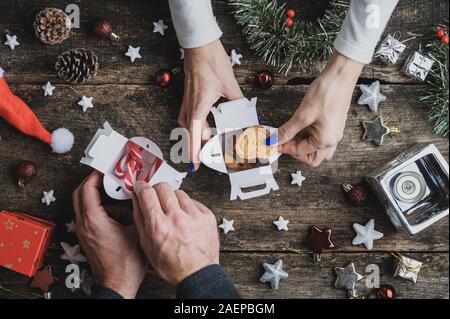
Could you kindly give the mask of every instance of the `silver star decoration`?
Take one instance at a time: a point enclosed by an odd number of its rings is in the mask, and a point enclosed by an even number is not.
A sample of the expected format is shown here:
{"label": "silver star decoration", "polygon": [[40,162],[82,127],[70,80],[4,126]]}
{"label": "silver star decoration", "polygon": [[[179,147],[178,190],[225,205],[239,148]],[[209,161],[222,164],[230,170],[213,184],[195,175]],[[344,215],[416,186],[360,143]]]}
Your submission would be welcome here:
{"label": "silver star decoration", "polygon": [[335,272],[337,276],[335,283],[335,288],[341,288],[346,289],[350,297],[353,298],[357,296],[355,288],[356,281],[357,282],[363,278],[363,276],[359,274],[355,271],[355,267],[352,261],[344,268],[339,267],[335,267]]}
{"label": "silver star decoration", "polygon": [[296,171],[298,172],[294,173],[291,174],[292,180],[291,184],[296,184],[300,187],[302,186],[302,182],[306,179],[304,176],[303,177],[301,171]]}
{"label": "silver star decoration", "polygon": [[355,245],[364,244],[364,245],[368,250],[372,250],[373,246],[373,241],[376,240],[380,239],[383,237],[383,233],[379,232],[375,230],[374,229],[375,222],[374,219],[370,219],[366,224],[365,226],[358,224],[357,223],[353,224],[353,228],[357,234],[357,236],[353,239],[352,244]]}
{"label": "silver star decoration", "polygon": [[41,200],[41,202],[49,206],[51,203],[56,201],[56,198],[54,196],[54,190],[49,190],[51,191],[43,191],[43,196]]}
{"label": "silver star decoration", "polygon": [[20,44],[19,43],[17,40],[17,36],[15,35],[11,36],[8,34],[6,34],[7,41],[4,44],[10,47],[11,50],[15,50],[13,49]]}
{"label": "silver star decoration", "polygon": [[129,57],[130,57],[131,62],[133,63],[137,58],[141,58],[141,55],[139,53],[140,47],[137,47],[135,48],[130,45],[129,45],[127,53],[125,55]]}
{"label": "silver star decoration", "polygon": [[288,273],[286,272],[282,269],[283,265],[282,260],[278,260],[275,264],[271,264],[265,263],[263,265],[265,272],[261,278],[260,277],[260,282],[263,283],[270,282],[272,290],[273,289],[278,289],[280,280],[288,277]]}
{"label": "silver star decoration", "polygon": [[238,54],[234,48],[231,52],[230,59],[232,66],[236,65],[241,65],[240,59],[243,58],[242,54]]}
{"label": "silver star decoration", "polygon": [[163,19],[161,19],[157,22],[153,22],[154,27],[153,32],[154,33],[161,33],[159,34],[164,35],[165,30],[168,29],[168,26],[164,23]]}
{"label": "silver star decoration", "polygon": [[77,264],[81,262],[87,262],[87,261],[86,257],[82,254],[80,250],[80,246],[78,244],[71,247],[68,243],[62,242],[60,244],[64,251],[64,255],[61,255],[61,259],[69,261],[72,264]]}
{"label": "silver star decoration", "polygon": [[285,220],[281,215],[278,219],[278,220],[272,222],[278,227],[276,228],[280,231],[283,230],[288,231],[288,226],[289,220]]}
{"label": "silver star decoration", "polygon": [[363,139],[369,139],[369,140],[374,142],[375,144],[379,146],[383,145],[385,136],[389,134],[390,133],[390,129],[384,125],[382,116],[378,116],[375,120],[371,121],[363,121],[362,123],[365,131],[364,134]]}
{"label": "silver star decoration", "polygon": [[66,228],[66,229],[68,233],[75,232],[76,225],[74,221],[69,222],[71,223],[67,223],[65,224]]}
{"label": "silver star decoration", "polygon": [[222,225],[221,223],[218,227],[222,229],[226,235],[229,231],[234,231],[235,229],[233,225],[234,224],[234,220],[232,220],[230,221],[225,218],[223,218]]}
{"label": "silver star decoration", "polygon": [[374,82],[369,86],[361,84],[360,86],[359,86],[362,92],[362,96],[359,98],[358,103],[359,105],[363,105],[367,104],[372,112],[378,112],[379,103],[386,101],[386,96],[382,95],[380,91],[380,83],[378,80]]}
{"label": "silver star decoration", "polygon": [[92,103],[93,97],[87,97],[83,95],[81,100],[77,103],[82,107],[83,112],[86,112],[88,108],[92,108],[95,106]]}
{"label": "silver star decoration", "polygon": [[48,82],[43,86],[42,87],[42,88],[44,92],[44,96],[52,96],[53,94],[53,90],[56,88],[49,82]]}
{"label": "silver star decoration", "polygon": [[180,54],[180,60],[184,60],[185,56],[185,50],[183,48],[179,48]]}

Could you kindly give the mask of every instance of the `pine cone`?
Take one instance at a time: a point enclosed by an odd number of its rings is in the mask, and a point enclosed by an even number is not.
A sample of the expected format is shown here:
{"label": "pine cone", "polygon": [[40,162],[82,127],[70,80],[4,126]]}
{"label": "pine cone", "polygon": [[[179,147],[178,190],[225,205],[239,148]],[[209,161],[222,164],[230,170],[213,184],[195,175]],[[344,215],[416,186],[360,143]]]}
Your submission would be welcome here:
{"label": "pine cone", "polygon": [[72,27],[71,21],[67,14],[61,10],[56,8],[45,8],[36,15],[36,18],[33,24],[35,31],[37,37],[43,42],[52,45],[56,44],[61,43],[70,36],[70,31]]}
{"label": "pine cone", "polygon": [[91,50],[81,49],[74,49],[68,50],[64,52],[59,56],[55,65],[55,68],[59,77],[71,83],[83,83],[88,80],[91,76],[95,76],[98,68],[98,58]]}

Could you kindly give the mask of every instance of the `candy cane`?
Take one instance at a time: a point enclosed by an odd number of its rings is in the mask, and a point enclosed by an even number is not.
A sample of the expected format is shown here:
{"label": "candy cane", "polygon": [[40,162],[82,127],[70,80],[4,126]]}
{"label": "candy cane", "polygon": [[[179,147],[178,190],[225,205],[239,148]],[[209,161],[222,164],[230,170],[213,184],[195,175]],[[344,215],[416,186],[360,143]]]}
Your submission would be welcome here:
{"label": "candy cane", "polygon": [[[120,179],[123,179],[125,187],[130,191],[134,191],[133,186],[141,172],[142,168],[142,154],[141,156],[142,148],[138,145],[131,141],[127,141],[128,152],[116,163],[114,170],[115,175]],[[149,177],[148,175],[145,180],[148,182],[147,180]]]}

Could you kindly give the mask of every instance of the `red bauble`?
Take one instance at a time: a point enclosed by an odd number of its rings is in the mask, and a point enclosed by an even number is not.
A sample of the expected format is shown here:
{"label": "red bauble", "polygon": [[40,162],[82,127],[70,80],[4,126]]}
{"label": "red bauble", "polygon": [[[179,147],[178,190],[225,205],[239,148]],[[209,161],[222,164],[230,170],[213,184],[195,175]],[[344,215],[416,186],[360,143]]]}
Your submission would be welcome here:
{"label": "red bauble", "polygon": [[386,284],[385,285],[381,285],[376,294],[377,299],[395,299],[396,297],[396,291],[394,287],[390,285]]}
{"label": "red bauble", "polygon": [[343,187],[351,203],[356,206],[363,206],[367,204],[368,198],[367,192],[366,188],[362,185],[360,184],[352,185],[348,184],[344,184]]}
{"label": "red bauble", "polygon": [[444,29],[443,28],[439,28],[437,31],[437,35],[440,39],[442,37],[446,34]]}
{"label": "red bauble", "polygon": [[170,86],[172,82],[172,73],[170,70],[166,69],[161,69],[157,71],[155,75],[155,81],[157,85],[164,88]]}
{"label": "red bauble", "polygon": [[97,21],[94,31],[98,37],[110,39],[114,41],[118,41],[120,37],[116,34],[112,32],[112,28],[111,24],[108,20],[105,19]]}
{"label": "red bauble", "polygon": [[24,161],[18,166],[17,171],[17,175],[19,179],[18,182],[19,186],[24,187],[25,184],[30,181],[36,176],[37,172],[37,168],[35,164],[33,162],[29,161]]}
{"label": "red bauble", "polygon": [[273,73],[267,70],[262,70],[256,73],[256,81],[259,86],[263,89],[267,89],[271,87],[274,83],[274,77]]}
{"label": "red bauble", "polygon": [[445,35],[441,37],[441,42],[446,45],[450,44],[449,43],[449,36],[447,35]]}
{"label": "red bauble", "polygon": [[294,18],[296,14],[296,11],[294,9],[290,8],[288,10],[287,8],[286,15],[290,18]]}
{"label": "red bauble", "polygon": [[285,22],[285,27],[287,28],[291,27],[294,23],[294,20],[292,18],[288,17]]}

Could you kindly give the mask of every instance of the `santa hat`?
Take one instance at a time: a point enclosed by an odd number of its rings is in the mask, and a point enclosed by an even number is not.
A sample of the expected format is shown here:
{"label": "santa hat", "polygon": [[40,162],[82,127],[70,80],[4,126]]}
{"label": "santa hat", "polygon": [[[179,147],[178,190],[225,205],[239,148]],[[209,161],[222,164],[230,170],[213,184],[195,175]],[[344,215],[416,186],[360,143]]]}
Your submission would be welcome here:
{"label": "santa hat", "polygon": [[65,128],[59,128],[51,133],[45,129],[33,112],[24,101],[12,93],[3,76],[5,71],[0,67],[0,117],[6,120],[10,124],[26,134],[37,138],[50,145],[55,153],[62,154],[68,152],[72,148],[74,141],[74,137],[72,133]]}

